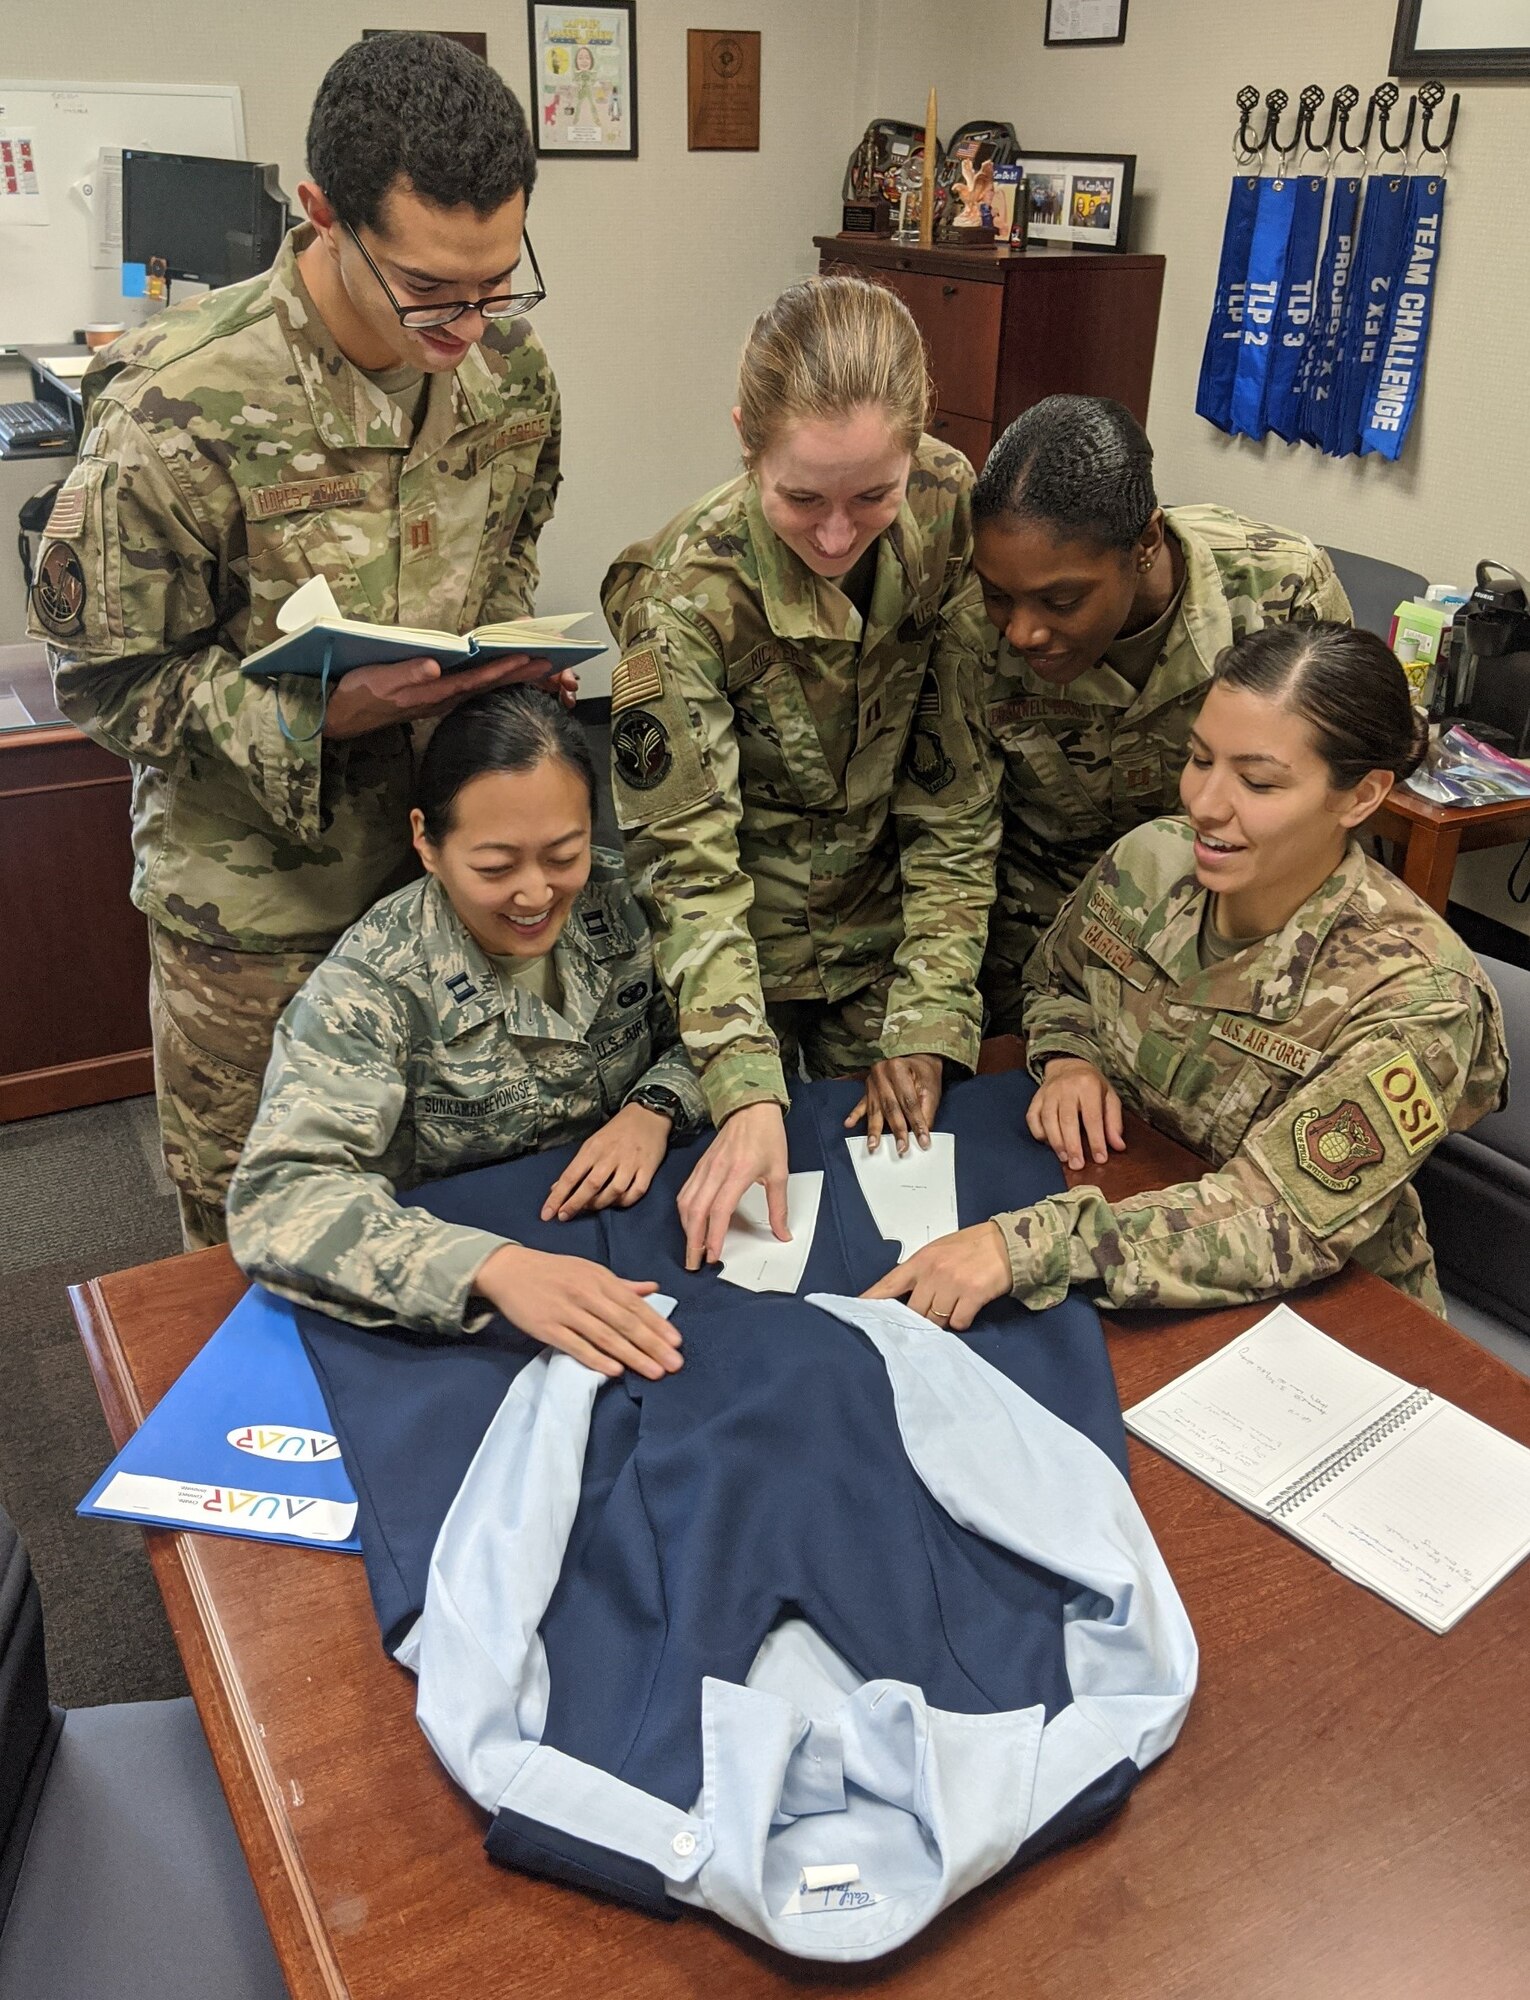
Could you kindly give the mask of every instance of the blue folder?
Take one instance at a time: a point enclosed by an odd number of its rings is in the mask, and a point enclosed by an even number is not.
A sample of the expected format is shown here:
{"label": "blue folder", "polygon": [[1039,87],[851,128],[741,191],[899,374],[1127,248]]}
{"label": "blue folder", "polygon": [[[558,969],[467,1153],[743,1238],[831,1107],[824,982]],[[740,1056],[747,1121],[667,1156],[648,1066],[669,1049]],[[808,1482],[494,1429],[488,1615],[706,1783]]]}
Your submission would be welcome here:
{"label": "blue folder", "polygon": [[99,1479],[76,1511],[82,1515],[360,1553],[356,1500],[290,1305],[257,1288],[246,1294]]}

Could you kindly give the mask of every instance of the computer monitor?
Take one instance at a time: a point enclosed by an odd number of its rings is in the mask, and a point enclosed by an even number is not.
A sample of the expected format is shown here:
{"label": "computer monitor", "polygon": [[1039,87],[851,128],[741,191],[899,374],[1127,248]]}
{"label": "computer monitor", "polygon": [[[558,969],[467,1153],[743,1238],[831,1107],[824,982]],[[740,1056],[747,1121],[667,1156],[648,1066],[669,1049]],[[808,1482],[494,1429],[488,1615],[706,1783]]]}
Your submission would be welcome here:
{"label": "computer monitor", "polygon": [[255,276],[271,267],[288,225],[287,203],[277,184],[277,167],[258,163],[124,149],[122,156],[122,256],[125,263],[147,264],[161,258],[168,278],[219,286]]}

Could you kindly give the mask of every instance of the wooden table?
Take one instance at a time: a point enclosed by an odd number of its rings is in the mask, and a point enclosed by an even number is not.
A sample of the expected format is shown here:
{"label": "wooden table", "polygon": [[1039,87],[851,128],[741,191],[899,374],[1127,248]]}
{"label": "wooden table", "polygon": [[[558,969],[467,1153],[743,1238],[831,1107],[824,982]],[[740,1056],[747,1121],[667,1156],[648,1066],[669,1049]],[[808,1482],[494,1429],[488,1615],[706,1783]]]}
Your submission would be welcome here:
{"label": "wooden table", "polygon": [[1530,837],[1530,800],[1511,800],[1471,807],[1442,805],[1423,799],[1404,787],[1396,787],[1362,829],[1402,848],[1401,878],[1432,908],[1444,915],[1459,852],[1515,843]]}
{"label": "wooden table", "polygon": [[[1530,1986],[1530,1572],[1524,1565],[1447,1636],[1435,1636],[1160,1455],[1131,1442],[1132,1483],[1181,1592],[1201,1644],[1201,1683],[1178,1746],[1148,1772],[1124,1810],[1100,1835],[961,1900],[906,1949],[872,1967],[833,1969],[790,1960],[711,1919],[687,1912],[672,1924],[491,1866],[479,1850],[485,1819],[446,1779],[412,1720],[412,1680],[382,1655],[360,1562],[328,1553],[150,1530],[150,1556],[294,2000],[495,2000],[508,1995],[690,2000],[830,1992],[1016,2000],[1184,1996],[1184,2000],[1520,1999]],[[76,1289],[73,1304],[115,1440],[124,1441],[239,1297],[244,1284],[221,1248],[121,1273]],[[1360,1352],[1530,1443],[1530,1385],[1368,1274],[1353,1269],[1297,1297],[1298,1309]],[[1262,1307],[1183,1317],[1140,1314],[1105,1323],[1123,1404],[1138,1400],[1251,1324]],[[1113,1195],[1174,1181],[1195,1165],[1169,1142],[1136,1127],[1128,1153],[1099,1175]]]}

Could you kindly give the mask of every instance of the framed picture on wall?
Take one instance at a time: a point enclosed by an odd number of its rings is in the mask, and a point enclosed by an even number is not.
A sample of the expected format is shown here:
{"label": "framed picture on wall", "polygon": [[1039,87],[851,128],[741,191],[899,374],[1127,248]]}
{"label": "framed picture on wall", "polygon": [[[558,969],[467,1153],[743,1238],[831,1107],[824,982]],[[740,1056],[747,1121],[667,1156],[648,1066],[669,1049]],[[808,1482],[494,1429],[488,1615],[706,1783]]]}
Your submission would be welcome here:
{"label": "framed picture on wall", "polygon": [[1530,0],[1399,0],[1390,66],[1392,74],[1401,78],[1530,77]]}
{"label": "framed picture on wall", "polygon": [[545,0],[528,0],[531,89],[528,107],[537,153],[543,157],[633,158],[638,153],[634,0],[613,0],[605,6],[545,4]]}
{"label": "framed picture on wall", "polygon": [[1028,213],[1029,241],[1037,243],[1067,245],[1106,251],[1126,251],[1128,244],[1135,157],[1037,151],[1026,151],[1019,164],[1030,188]]}
{"label": "framed picture on wall", "polygon": [[1127,0],[1047,0],[1044,41],[1046,46],[1068,46],[1122,44],[1126,37]]}

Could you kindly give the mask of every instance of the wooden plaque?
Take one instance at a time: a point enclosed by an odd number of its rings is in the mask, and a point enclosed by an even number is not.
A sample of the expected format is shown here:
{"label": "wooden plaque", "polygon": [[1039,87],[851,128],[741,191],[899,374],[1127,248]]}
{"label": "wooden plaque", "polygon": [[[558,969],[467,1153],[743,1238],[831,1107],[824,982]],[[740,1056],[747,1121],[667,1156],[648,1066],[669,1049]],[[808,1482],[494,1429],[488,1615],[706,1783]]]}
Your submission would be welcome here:
{"label": "wooden plaque", "polygon": [[760,105],[760,31],[692,29],[688,31],[688,146],[690,150],[759,150]]}

